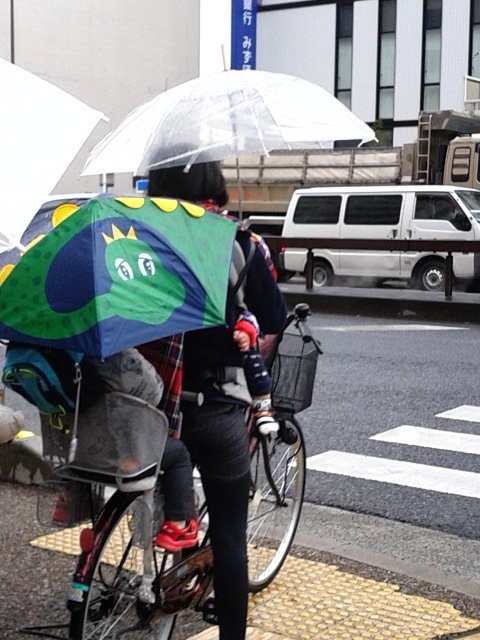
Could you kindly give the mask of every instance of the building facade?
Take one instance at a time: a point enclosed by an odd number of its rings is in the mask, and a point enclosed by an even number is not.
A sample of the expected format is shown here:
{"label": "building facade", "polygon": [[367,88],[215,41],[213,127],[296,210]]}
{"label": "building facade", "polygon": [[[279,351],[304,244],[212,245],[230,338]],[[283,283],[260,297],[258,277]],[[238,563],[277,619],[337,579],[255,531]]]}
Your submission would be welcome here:
{"label": "building facade", "polygon": [[[397,146],[415,139],[419,110],[465,110],[465,76],[480,77],[480,0],[136,0],[0,0],[0,57],[10,60],[48,80],[106,114],[111,122],[99,124],[57,187],[55,192],[94,190],[98,189],[98,179],[78,177],[89,149],[124,117],[132,108],[168,88],[195,77],[230,68],[232,8],[249,10],[256,5],[256,68],[295,75],[317,83],[336,96],[358,116],[374,127],[380,142]],[[115,190],[125,191],[131,188],[131,176],[117,176]],[[478,97],[479,85],[471,82],[470,90]]]}
{"label": "building facade", "polygon": [[[91,147],[121,121],[130,110],[168,88],[199,75],[199,40],[200,4],[197,0],[46,0],[0,0],[0,57],[13,62],[61,88],[110,117],[110,123],[100,122],[56,188],[55,192],[95,191],[100,187],[97,177],[79,177],[84,162]],[[115,188],[118,192],[131,190],[131,175],[115,176]]]}
{"label": "building facade", "polygon": [[[416,136],[419,110],[465,110],[465,76],[480,77],[480,0],[258,0],[257,29],[257,68],[297,75],[320,85],[333,94],[362,119],[374,127],[381,142],[396,145],[412,141]],[[478,86],[472,82],[468,90],[476,92]]]}

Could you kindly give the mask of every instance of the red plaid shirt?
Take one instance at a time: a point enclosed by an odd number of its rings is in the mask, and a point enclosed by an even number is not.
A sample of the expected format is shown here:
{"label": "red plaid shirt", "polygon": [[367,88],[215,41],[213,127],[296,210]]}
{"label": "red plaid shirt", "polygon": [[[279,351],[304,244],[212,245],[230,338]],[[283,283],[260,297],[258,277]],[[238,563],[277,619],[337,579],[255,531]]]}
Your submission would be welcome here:
{"label": "red plaid shirt", "polygon": [[173,336],[148,343],[139,346],[138,349],[145,358],[152,363],[162,379],[164,384],[164,392],[159,407],[167,415],[170,425],[170,432],[173,437],[180,438],[181,421],[180,410],[180,395],[182,388],[183,362],[183,334],[178,334]]}

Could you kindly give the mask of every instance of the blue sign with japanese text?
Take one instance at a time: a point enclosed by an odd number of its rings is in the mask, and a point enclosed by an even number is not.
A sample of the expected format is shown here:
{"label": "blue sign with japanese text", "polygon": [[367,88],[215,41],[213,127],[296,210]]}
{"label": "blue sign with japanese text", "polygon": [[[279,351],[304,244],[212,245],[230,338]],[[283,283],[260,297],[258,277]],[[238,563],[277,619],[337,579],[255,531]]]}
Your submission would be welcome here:
{"label": "blue sign with japanese text", "polygon": [[232,0],[232,18],[231,41],[231,69],[256,69],[256,26],[257,0]]}

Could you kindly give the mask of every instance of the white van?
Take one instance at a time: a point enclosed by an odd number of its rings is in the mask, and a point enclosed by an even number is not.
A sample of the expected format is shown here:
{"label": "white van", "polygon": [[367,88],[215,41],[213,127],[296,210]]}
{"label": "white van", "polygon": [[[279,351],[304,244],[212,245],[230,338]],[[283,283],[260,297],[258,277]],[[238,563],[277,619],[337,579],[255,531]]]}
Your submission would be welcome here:
{"label": "white van", "polygon": [[[480,240],[480,190],[443,186],[398,185],[388,186],[360,187],[356,186],[311,188],[295,191],[289,204],[282,233],[286,237],[362,239],[401,239]],[[433,253],[358,250],[314,249],[314,267],[313,280],[315,288],[332,284],[334,276],[372,278],[380,280],[407,279],[412,286],[427,290],[442,290],[444,285],[445,267],[445,254]],[[480,255],[453,253],[453,269],[455,278],[469,280],[480,276]],[[281,256],[281,265],[287,271],[304,273],[306,264],[306,249],[285,248]]]}

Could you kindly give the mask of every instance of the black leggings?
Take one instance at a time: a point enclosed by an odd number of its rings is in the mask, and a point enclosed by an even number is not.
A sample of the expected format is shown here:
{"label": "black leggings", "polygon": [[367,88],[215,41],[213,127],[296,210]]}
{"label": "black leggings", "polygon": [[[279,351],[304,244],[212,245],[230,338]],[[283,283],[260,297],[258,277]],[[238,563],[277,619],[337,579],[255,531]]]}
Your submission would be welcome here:
{"label": "black leggings", "polygon": [[219,618],[220,640],[245,640],[248,598],[248,583],[246,537],[250,467],[244,409],[238,405],[216,402],[209,402],[200,407],[188,405],[183,408],[184,416],[182,436],[190,451],[193,461],[198,464],[208,505],[210,531],[214,561],[214,582],[216,610]]}
{"label": "black leggings", "polygon": [[193,516],[193,488],[192,465],[189,453],[187,448],[183,442],[168,436],[161,462],[162,473],[159,478],[164,500],[164,515],[166,520],[171,520],[175,521],[188,520]]}

